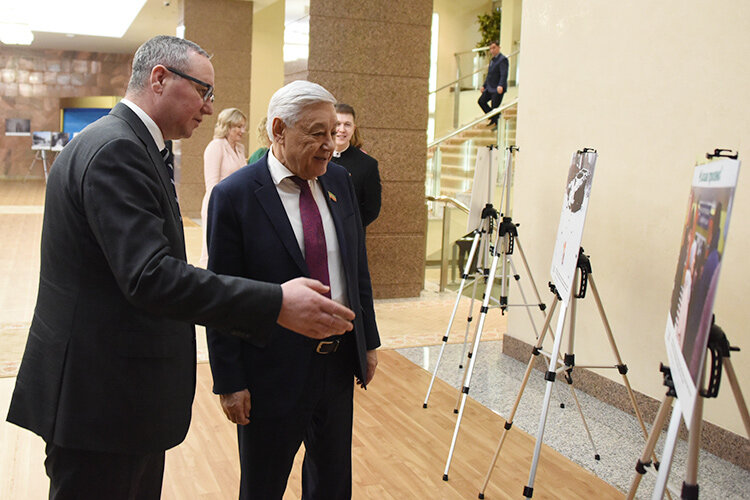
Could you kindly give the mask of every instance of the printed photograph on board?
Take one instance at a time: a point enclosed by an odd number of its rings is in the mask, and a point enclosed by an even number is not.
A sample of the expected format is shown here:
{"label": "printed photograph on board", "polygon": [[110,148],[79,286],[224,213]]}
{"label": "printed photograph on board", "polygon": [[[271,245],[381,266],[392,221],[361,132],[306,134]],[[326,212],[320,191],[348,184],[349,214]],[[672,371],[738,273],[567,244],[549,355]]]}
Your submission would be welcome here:
{"label": "printed photograph on board", "polygon": [[731,212],[731,208],[739,169],[739,161],[722,159],[696,167],[688,200],[688,208],[682,232],[682,238],[669,308],[665,338],[673,378],[681,400],[683,411],[692,414],[708,343],[708,338],[712,324],[712,313]]}
{"label": "printed photograph on board", "polygon": [[51,149],[54,151],[61,151],[65,145],[69,142],[69,134],[65,132],[52,132],[51,137]]}
{"label": "printed photograph on board", "polygon": [[552,280],[563,300],[567,303],[574,280],[585,220],[597,156],[595,150],[577,151],[573,156],[567,177],[566,186],[551,267],[551,274]]}
{"label": "printed photograph on board", "polygon": [[5,136],[30,136],[30,119],[16,118],[5,118]]}
{"label": "printed photograph on board", "polygon": [[34,131],[32,134],[32,150],[50,150],[52,146],[52,131]]}

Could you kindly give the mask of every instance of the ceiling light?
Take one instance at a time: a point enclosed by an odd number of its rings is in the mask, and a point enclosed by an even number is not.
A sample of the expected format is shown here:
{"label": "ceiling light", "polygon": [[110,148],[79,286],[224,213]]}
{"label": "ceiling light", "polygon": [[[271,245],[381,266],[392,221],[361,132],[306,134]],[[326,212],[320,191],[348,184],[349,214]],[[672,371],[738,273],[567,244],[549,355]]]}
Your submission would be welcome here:
{"label": "ceiling light", "polygon": [[30,28],[27,24],[4,23],[0,23],[0,41],[7,45],[30,45],[34,38],[34,36]]}
{"label": "ceiling light", "polygon": [[116,2],[106,2],[99,0],[67,0],[63,2],[56,0],[28,0],[24,2],[15,2],[8,10],[3,12],[3,19],[15,23],[26,23],[32,31],[120,38],[124,35],[144,5],[147,0],[123,0]]}

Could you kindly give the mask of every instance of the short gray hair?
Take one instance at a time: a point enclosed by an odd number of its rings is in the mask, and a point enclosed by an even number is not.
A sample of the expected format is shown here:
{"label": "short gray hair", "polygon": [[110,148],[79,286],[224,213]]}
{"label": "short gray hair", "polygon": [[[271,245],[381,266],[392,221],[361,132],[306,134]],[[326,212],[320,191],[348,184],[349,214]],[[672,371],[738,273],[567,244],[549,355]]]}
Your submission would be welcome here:
{"label": "short gray hair", "polygon": [[133,59],[131,76],[128,86],[129,91],[137,94],[145,88],[152,69],[157,65],[161,64],[185,72],[189,70],[188,57],[191,51],[210,59],[209,54],[194,42],[173,36],[159,35],[150,39],[141,45],[136,52]]}
{"label": "short gray hair", "polygon": [[279,118],[289,127],[293,126],[296,122],[304,107],[315,103],[324,102],[335,104],[337,99],[327,90],[318,84],[303,80],[296,80],[286,85],[274,93],[270,100],[268,107],[266,129],[269,138],[273,143],[273,132],[272,128],[274,118]]}

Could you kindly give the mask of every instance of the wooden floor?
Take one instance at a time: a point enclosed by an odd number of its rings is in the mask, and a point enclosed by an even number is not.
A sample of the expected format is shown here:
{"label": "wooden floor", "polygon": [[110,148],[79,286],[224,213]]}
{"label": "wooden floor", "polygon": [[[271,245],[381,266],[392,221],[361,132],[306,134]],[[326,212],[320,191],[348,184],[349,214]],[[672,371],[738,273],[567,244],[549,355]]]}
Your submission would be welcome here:
{"label": "wooden floor", "polygon": [[[393,351],[380,350],[378,373],[367,391],[356,389],[353,446],[353,498],[358,499],[474,499],[481,487],[503,423],[499,416],[469,398],[447,483],[442,478],[456,417],[452,411],[456,398],[455,390],[438,380],[431,394],[429,409],[422,409],[422,402],[431,375]],[[167,453],[163,499],[172,500],[198,500],[229,499],[237,497],[239,473],[235,427],[225,419],[211,390],[211,376],[208,364],[199,364],[192,425],[184,443]],[[0,263],[0,336],[25,335],[34,305],[38,280],[39,240],[44,187],[43,182],[0,182],[0,233],[3,239],[4,255]],[[4,421],[15,379],[10,377],[0,379],[0,500],[42,500],[48,496],[48,482],[43,468],[44,446],[41,438]],[[534,499],[622,498],[622,493],[545,446],[534,485]],[[512,429],[486,492],[487,499],[520,498],[527,482],[534,440],[520,430]],[[388,314],[392,315],[393,330],[404,335],[405,323],[397,318],[401,314],[414,316],[413,304],[397,303],[384,304],[382,328],[389,329]],[[285,499],[300,498],[300,452],[291,476]],[[200,252],[200,229],[187,231],[189,256],[196,258]],[[1,342],[0,349],[22,346],[24,342]],[[438,318],[440,327],[433,340],[439,341],[445,320]],[[438,317],[433,304],[429,304],[427,316]]]}
{"label": "wooden floor", "polygon": [[[367,391],[356,390],[353,447],[353,499],[397,500],[418,498],[441,499],[474,499],[481,487],[503,423],[500,417],[469,398],[447,482],[442,477],[455,421],[452,409],[456,399],[456,391],[438,380],[431,394],[429,408],[423,410],[422,405],[430,374],[393,351],[381,351],[377,376]],[[185,442],[167,453],[163,498],[167,500],[212,500],[237,498],[239,475],[235,427],[225,419],[211,390],[211,379],[208,364],[198,364],[198,384],[192,425]],[[0,499],[43,500],[47,494],[48,484],[43,467],[43,442],[37,436],[4,422],[0,427]],[[545,446],[541,457],[534,487],[533,499],[603,499],[624,497],[619,491]],[[485,495],[487,499],[520,498],[527,482],[534,440],[520,430],[511,429]],[[300,498],[301,451],[297,457],[284,499]],[[14,378],[0,379],[0,412],[5,416]]]}

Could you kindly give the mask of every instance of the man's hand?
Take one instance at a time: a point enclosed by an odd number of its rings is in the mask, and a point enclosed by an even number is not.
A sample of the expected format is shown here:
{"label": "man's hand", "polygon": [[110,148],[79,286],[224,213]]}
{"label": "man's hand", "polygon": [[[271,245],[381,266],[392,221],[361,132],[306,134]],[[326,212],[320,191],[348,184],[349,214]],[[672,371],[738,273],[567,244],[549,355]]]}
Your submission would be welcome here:
{"label": "man's hand", "polygon": [[251,406],[251,400],[249,390],[245,389],[238,392],[227,394],[222,394],[219,396],[222,409],[229,420],[240,425],[247,425],[249,422],[249,417]]}
{"label": "man's hand", "polygon": [[504,90],[502,86],[498,86],[497,89],[498,94],[502,94]]}
{"label": "man's hand", "polygon": [[480,92],[483,93],[484,93],[485,89],[485,88],[483,85],[480,89]]}
{"label": "man's hand", "polygon": [[367,365],[367,369],[366,380],[364,383],[358,379],[357,384],[364,388],[370,383],[374,376],[378,362],[377,351],[373,349],[366,352]]}
{"label": "man's hand", "polygon": [[352,321],[355,317],[354,312],[323,295],[329,288],[318,281],[307,278],[296,278],[282,284],[282,307],[276,322],[281,326],[314,339],[323,339],[330,336],[342,334],[353,329]]}

